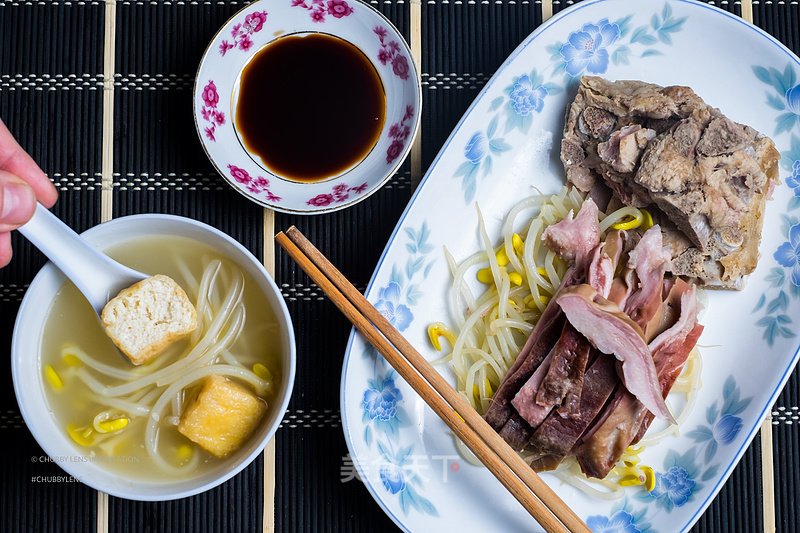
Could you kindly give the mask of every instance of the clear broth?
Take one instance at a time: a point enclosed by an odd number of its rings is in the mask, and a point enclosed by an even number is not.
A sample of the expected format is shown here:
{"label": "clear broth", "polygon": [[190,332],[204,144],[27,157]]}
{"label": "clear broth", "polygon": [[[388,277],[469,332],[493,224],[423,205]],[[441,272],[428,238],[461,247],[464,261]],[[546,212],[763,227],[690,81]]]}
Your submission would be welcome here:
{"label": "clear broth", "polygon": [[[94,401],[88,388],[77,377],[64,382],[64,389],[56,392],[44,378],[43,385],[52,414],[59,428],[84,455],[70,460],[95,462],[114,472],[127,477],[152,481],[178,477],[159,468],[150,457],[145,447],[144,436],[148,415],[133,417],[119,435],[126,434],[112,450],[104,450],[101,443],[85,447],[74,442],[65,429],[70,424],[84,426],[91,423],[97,413],[109,408]],[[98,361],[127,371],[134,368],[106,335],[96,314],[88,303],[71,282],[66,282],[57,293],[46,319],[41,353],[42,369],[49,363],[60,376],[69,367],[60,355],[64,344],[75,344]],[[152,275],[165,274],[173,278],[182,286],[193,303],[197,301],[197,297],[178,265],[181,260],[199,283],[204,265],[214,259],[220,259],[224,266],[237,266],[210,246],[187,238],[159,236],[134,239],[106,250],[111,257],[130,267]],[[257,363],[263,363],[274,375],[273,391],[278,390],[281,374],[281,346],[275,315],[256,283],[246,272],[242,271],[244,278],[244,304],[246,311],[246,321],[239,339],[229,349],[247,369]],[[165,457],[178,457],[178,448],[188,444],[194,453],[201,454],[199,466],[189,473],[191,477],[200,476],[225,460],[214,456],[178,432],[176,427],[162,422],[159,427],[158,448]],[[181,340],[159,357],[171,357],[175,360],[188,344],[188,340]],[[117,385],[118,380],[92,373],[106,384]],[[268,407],[266,419],[274,407],[271,397],[265,397]],[[184,394],[184,406],[192,397],[192,391]],[[166,407],[163,416],[169,415],[170,407]],[[180,466],[181,460],[176,458],[175,465]]]}

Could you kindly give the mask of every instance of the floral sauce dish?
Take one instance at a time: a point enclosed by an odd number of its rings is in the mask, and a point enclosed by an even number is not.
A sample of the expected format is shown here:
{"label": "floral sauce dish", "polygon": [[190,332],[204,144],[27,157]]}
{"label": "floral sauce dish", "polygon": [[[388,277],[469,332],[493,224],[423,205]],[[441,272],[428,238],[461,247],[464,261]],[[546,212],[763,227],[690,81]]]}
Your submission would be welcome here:
{"label": "floral sauce dish", "polygon": [[[258,204],[281,212],[311,214],[334,211],[357,203],[376,191],[394,174],[408,154],[420,123],[421,87],[418,73],[407,44],[394,26],[375,9],[357,0],[261,0],[251,4],[232,17],[213,38],[203,57],[196,77],[193,98],[194,119],[202,146],[220,175],[237,191]],[[381,128],[365,155],[335,174],[313,181],[295,179],[284,173],[274,172],[262,158],[248,149],[237,126],[237,111],[243,71],[258,53],[285,36],[326,35],[343,40],[360,50],[372,65],[379,76],[385,98],[385,111]],[[309,121],[301,117],[323,118],[327,109],[337,106],[335,95],[326,94],[326,85],[317,72],[308,71],[302,74],[308,84],[319,84],[315,99],[304,103],[304,107],[291,129],[301,130]],[[300,140],[297,152],[313,158],[324,152],[314,134]],[[286,102],[266,101],[263,107],[279,109]],[[297,84],[305,83],[301,80],[292,80]]]}

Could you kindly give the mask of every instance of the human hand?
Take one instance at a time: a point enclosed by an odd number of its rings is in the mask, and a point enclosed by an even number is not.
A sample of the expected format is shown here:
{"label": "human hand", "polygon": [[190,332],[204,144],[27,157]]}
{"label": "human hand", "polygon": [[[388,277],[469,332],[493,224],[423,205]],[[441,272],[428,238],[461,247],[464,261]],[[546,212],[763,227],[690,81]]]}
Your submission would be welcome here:
{"label": "human hand", "polygon": [[0,267],[7,265],[12,255],[10,232],[27,222],[34,213],[37,201],[50,208],[57,200],[57,192],[53,184],[30,156],[21,148],[3,122],[0,119]]}

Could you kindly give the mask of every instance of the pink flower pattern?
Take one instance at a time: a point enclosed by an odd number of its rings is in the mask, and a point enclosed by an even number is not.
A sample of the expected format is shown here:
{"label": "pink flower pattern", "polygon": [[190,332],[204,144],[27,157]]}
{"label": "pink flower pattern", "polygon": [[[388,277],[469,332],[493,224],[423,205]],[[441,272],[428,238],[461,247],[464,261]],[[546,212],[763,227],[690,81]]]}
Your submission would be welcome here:
{"label": "pink flower pattern", "polygon": [[342,0],[328,0],[327,5],[328,10],[328,14],[329,14],[336,18],[341,18],[350,15],[354,10],[348,5],[346,1]]}
{"label": "pink flower pattern", "polygon": [[231,175],[235,181],[244,185],[247,190],[254,194],[263,194],[267,201],[278,203],[282,198],[275,195],[269,190],[270,183],[268,179],[261,176],[255,177],[250,176],[248,172],[244,169],[231,164],[227,165]]}
{"label": "pink flower pattern", "polygon": [[410,127],[406,124],[414,115],[414,107],[409,104],[401,121],[390,126],[388,134],[393,141],[387,150],[386,159],[387,164],[392,163],[402,152],[410,135],[411,131]]}
{"label": "pink flower pattern", "polygon": [[379,53],[377,57],[380,63],[384,65],[391,61],[391,54],[387,49],[383,48],[378,52]]}
{"label": "pink flower pattern", "polygon": [[315,197],[308,200],[307,204],[312,206],[321,207],[327,206],[334,202],[334,197],[330,194],[320,194]]}
{"label": "pink flower pattern", "polygon": [[324,22],[325,18],[325,12],[321,9],[314,9],[311,13],[311,17],[312,21],[317,23]]}
{"label": "pink flower pattern", "polygon": [[239,43],[239,48],[244,51],[248,51],[252,46],[253,42],[248,36],[244,36]]}
{"label": "pink flower pattern", "polygon": [[201,116],[210,125],[204,128],[204,132],[210,141],[216,141],[215,136],[216,127],[225,124],[226,118],[224,113],[216,108],[219,101],[219,96],[215,84],[213,80],[209,80],[203,89],[201,96],[204,105],[201,109]]}
{"label": "pink flower pattern", "polygon": [[363,193],[367,187],[367,183],[365,182],[360,185],[352,187],[342,183],[334,186],[331,193],[326,193],[320,194],[310,199],[306,203],[309,205],[316,207],[324,207],[334,203],[340,203],[350,198],[351,194],[355,195]]}
{"label": "pink flower pattern", "polygon": [[383,65],[391,64],[393,73],[403,80],[407,80],[409,76],[410,66],[407,57],[401,53],[401,47],[397,41],[390,41],[386,39],[387,35],[387,31],[385,27],[376,26],[373,30],[375,34],[380,38],[381,49],[378,53],[377,59]]}
{"label": "pink flower pattern", "polygon": [[353,13],[352,7],[344,0],[311,0],[310,3],[306,3],[306,0],[292,0],[291,7],[302,7],[309,11],[310,18],[313,22],[320,23],[325,22],[327,14],[336,18],[340,18],[348,16]]}
{"label": "pink flower pattern", "polygon": [[251,33],[260,31],[267,17],[267,12],[266,11],[262,12],[255,12],[248,15],[245,19],[245,26],[251,29]]}
{"label": "pink flower pattern", "polygon": [[265,10],[261,12],[254,12],[249,14],[245,17],[244,22],[234,25],[231,32],[234,41],[223,40],[220,45],[219,49],[222,56],[232,49],[237,48],[243,51],[247,51],[253,46],[253,42],[251,38],[252,34],[260,31],[263,27],[268,14]]}

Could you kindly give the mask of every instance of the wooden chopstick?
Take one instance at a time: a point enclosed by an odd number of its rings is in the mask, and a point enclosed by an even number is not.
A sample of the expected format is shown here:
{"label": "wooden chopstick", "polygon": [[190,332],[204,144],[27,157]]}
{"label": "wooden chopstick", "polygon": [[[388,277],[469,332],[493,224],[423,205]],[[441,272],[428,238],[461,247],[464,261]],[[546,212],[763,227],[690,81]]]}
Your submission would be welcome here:
{"label": "wooden chopstick", "polygon": [[564,531],[564,526],[573,532],[590,532],[588,528],[581,520],[539,477],[521,458],[406,340],[327,259],[296,228],[292,227],[285,233],[276,234],[276,240],[329,297],[354,325],[379,351],[409,384],[545,529],[549,532]]}
{"label": "wooden chopstick", "polygon": [[413,388],[434,411],[493,473],[499,480],[548,532],[564,532],[564,528],[557,520],[511,471],[503,467],[502,463],[497,456],[484,446],[479,437],[460,420],[458,415],[428,385],[412,367],[399,355],[395,349],[356,308],[291,240],[282,233],[278,233],[276,239],[279,243],[346,316],[359,331],[389,362],[406,382]]}

